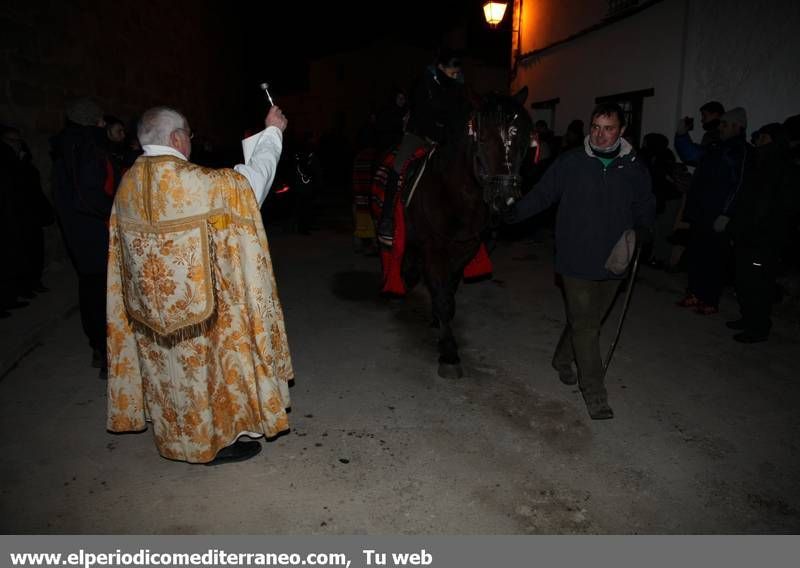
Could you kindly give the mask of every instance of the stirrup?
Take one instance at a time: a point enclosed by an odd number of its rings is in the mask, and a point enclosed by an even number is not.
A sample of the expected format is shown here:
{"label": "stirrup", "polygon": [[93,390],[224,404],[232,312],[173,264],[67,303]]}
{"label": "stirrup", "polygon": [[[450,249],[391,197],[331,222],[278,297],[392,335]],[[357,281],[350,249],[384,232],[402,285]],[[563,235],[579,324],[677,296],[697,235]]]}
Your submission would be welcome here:
{"label": "stirrup", "polygon": [[383,218],[379,224],[377,232],[377,238],[380,243],[389,247],[393,246],[394,224],[390,218]]}

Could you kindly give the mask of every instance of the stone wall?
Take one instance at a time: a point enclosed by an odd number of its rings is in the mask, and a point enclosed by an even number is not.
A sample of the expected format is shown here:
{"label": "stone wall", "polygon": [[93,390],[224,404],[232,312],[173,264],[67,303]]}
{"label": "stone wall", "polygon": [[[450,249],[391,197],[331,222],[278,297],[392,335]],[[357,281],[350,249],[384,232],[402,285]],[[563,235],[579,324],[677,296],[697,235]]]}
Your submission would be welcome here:
{"label": "stone wall", "polygon": [[749,0],[691,0],[690,4],[683,112],[696,117],[700,105],[709,100],[719,100],[728,108],[741,105],[748,111],[748,132],[771,122],[781,122],[789,116],[800,112],[800,67],[796,58],[800,50],[800,3],[792,0],[776,0],[768,2],[753,2]]}
{"label": "stone wall", "polygon": [[[727,107],[742,106],[747,109],[751,131],[769,122],[779,122],[800,111],[800,68],[796,61],[800,48],[800,3],[789,0],[754,2],[747,0],[663,0],[630,17],[555,46],[520,64],[512,88],[529,85],[532,101],[560,98],[555,115],[555,127],[560,134],[572,118],[587,118],[596,97],[652,88],[655,95],[643,99],[642,132],[661,132],[671,138],[679,117],[687,115],[699,119],[699,106],[712,99],[719,100]],[[523,26],[521,32],[523,49],[545,47],[541,38],[563,40],[576,30],[567,25],[573,17],[574,1],[526,0],[523,5]],[[600,2],[593,0],[586,5],[593,7],[594,25],[602,22]],[[536,10],[552,17],[553,22],[534,17]]]}
{"label": "stone wall", "polygon": [[[561,136],[571,120],[580,119],[587,125],[597,97],[653,88],[655,95],[644,100],[642,116],[642,133],[661,132],[671,137],[678,117],[677,100],[680,88],[683,11],[683,2],[678,0],[666,0],[631,17],[559,45],[534,58],[526,59],[519,65],[512,89],[526,85],[530,88],[529,102],[560,99],[551,118],[551,127]],[[535,30],[523,28],[523,38],[533,34]],[[558,10],[562,18],[568,18],[571,12]]]}

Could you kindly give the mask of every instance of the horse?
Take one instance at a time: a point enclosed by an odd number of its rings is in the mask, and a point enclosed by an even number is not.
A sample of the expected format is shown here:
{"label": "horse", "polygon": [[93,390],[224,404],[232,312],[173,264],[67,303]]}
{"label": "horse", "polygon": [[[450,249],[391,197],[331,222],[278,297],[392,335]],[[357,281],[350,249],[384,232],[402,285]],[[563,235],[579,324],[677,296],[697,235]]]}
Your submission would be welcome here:
{"label": "horse", "polygon": [[431,298],[434,327],[438,327],[439,375],[444,378],[459,378],[463,376],[457,345],[452,329],[455,312],[455,296],[465,268],[480,250],[484,232],[520,194],[521,181],[520,168],[529,147],[533,124],[523,105],[528,93],[526,86],[512,96],[494,93],[480,98],[473,97],[461,115],[448,125],[446,142],[429,154],[426,164],[405,212],[406,238],[402,275],[407,290],[411,290],[422,278]]}

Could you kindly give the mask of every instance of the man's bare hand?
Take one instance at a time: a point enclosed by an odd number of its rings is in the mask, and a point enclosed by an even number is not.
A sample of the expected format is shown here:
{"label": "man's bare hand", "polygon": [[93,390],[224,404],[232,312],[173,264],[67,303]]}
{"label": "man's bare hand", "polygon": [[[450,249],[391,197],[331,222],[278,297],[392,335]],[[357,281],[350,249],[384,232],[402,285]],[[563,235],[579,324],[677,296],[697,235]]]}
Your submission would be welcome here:
{"label": "man's bare hand", "polygon": [[274,126],[278,128],[284,132],[288,124],[288,120],[278,106],[272,106],[269,111],[267,116],[265,120],[266,127]]}

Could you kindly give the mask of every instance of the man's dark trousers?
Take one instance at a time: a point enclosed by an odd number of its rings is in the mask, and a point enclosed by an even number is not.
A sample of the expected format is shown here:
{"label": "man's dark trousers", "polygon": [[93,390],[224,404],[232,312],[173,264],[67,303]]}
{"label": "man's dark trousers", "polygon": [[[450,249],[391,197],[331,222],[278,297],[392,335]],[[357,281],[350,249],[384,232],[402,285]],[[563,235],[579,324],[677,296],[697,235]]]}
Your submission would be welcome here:
{"label": "man's dark trousers", "polygon": [[617,280],[588,280],[563,276],[563,288],[568,322],[561,337],[553,359],[553,365],[558,369],[567,369],[574,360],[578,370],[579,385],[585,399],[598,399],[606,401],[607,397],[604,382],[603,364],[599,343],[599,337],[601,325],[615,298],[621,281]]}
{"label": "man's dark trousers", "polygon": [[770,316],[775,295],[775,290],[777,255],[773,252],[757,248],[743,247],[735,247],[736,271],[736,290],[745,331],[755,336],[768,336],[772,324]]}
{"label": "man's dark trousers", "polygon": [[731,251],[730,246],[724,234],[717,233],[709,228],[690,229],[691,233],[688,251],[688,291],[696,296],[705,304],[709,306],[718,307],[722,292],[729,275],[729,268],[731,260]]}
{"label": "man's dark trousers", "polygon": [[82,327],[92,349],[97,351],[101,355],[101,359],[105,359],[106,347],[106,283],[107,277],[105,273],[95,274],[84,274],[78,273],[79,303]]}

